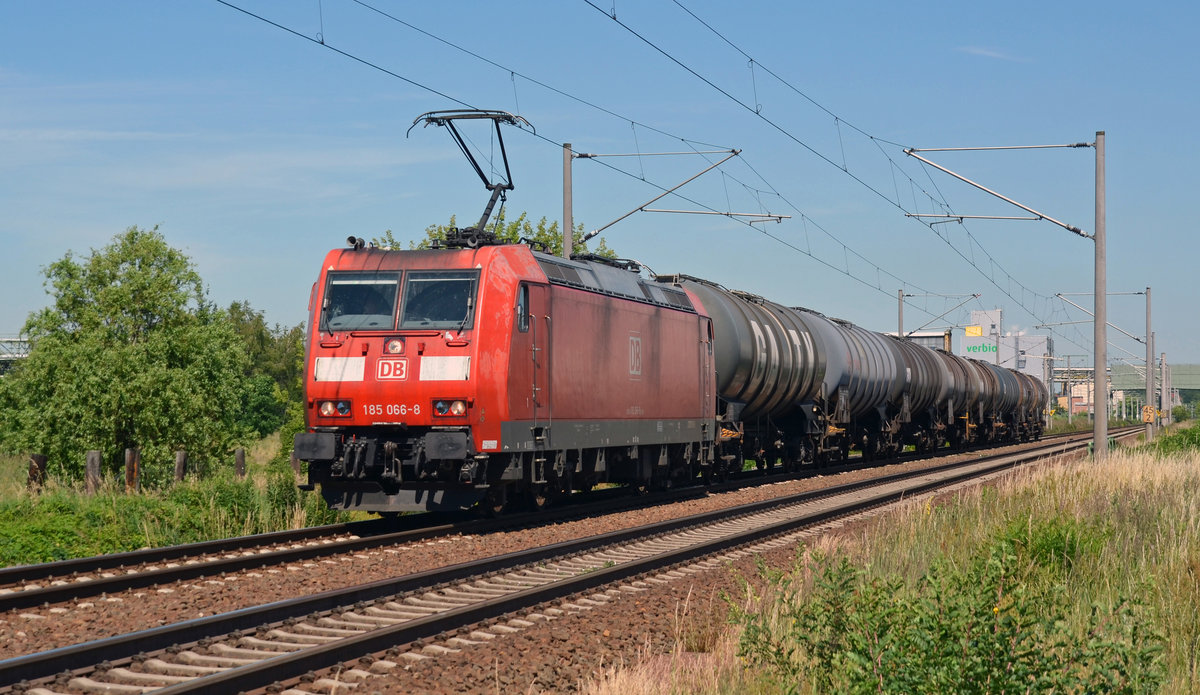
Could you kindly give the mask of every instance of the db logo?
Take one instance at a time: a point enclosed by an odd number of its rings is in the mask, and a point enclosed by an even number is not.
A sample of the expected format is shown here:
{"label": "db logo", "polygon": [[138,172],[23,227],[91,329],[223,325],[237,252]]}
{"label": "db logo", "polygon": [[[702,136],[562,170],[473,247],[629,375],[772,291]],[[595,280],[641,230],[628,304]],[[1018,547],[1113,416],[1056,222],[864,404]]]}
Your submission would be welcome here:
{"label": "db logo", "polygon": [[630,336],[629,341],[629,372],[631,377],[639,378],[642,374],[642,344],[639,336]]}
{"label": "db logo", "polygon": [[407,377],[407,360],[402,358],[400,359],[380,359],[377,363],[377,372],[376,376],[378,380],[405,380]]}

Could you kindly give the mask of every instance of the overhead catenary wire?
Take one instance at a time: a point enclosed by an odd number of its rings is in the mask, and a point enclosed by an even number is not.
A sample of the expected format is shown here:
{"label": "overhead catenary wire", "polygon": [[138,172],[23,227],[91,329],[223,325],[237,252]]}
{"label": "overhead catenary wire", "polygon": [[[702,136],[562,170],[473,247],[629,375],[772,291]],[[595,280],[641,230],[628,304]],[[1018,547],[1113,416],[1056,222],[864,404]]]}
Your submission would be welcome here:
{"label": "overhead catenary wire", "polygon": [[[406,77],[375,63],[359,57],[349,52],[330,45],[324,39],[323,33],[319,40],[315,40],[303,34],[285,26],[237,6],[225,0],[217,0],[222,4],[287,32],[323,46],[339,54],[392,76],[414,86],[425,90],[449,100],[460,105],[470,108],[475,108],[463,100],[452,97],[445,93]],[[878,282],[874,284],[849,272],[849,266],[844,270],[836,266],[821,259],[812,253],[811,243],[807,252],[804,251],[792,244],[783,242],[781,239],[756,228],[751,224],[743,222],[760,233],[795,250],[799,251],[829,268],[846,275],[852,279],[866,286],[871,287],[885,294],[891,293],[882,289]],[[479,59],[503,69],[503,67],[496,63],[464,49],[420,29],[391,15],[382,12],[366,3],[359,0],[351,0],[358,4],[373,11],[379,12],[384,15],[432,38],[447,44],[459,50],[463,50]],[[617,116],[614,112],[550,86],[527,76],[510,70],[510,77],[515,75],[551,90],[568,98],[574,99],[591,107],[601,111],[624,119],[626,117],[621,116]],[[843,249],[843,255],[852,254],[857,258],[861,259],[873,266],[877,274],[884,273],[894,278],[897,277],[868,260],[860,254],[849,247],[818,225],[817,225],[825,234],[839,243]],[[1036,313],[1035,310],[1031,310],[1024,306],[1023,302],[1013,297],[1010,291],[1001,286],[995,281],[994,276],[987,276],[989,280],[1011,298],[1032,314]],[[896,144],[884,139],[871,136],[860,129],[848,123],[847,125],[858,132],[862,133],[868,137],[879,147],[879,142],[883,142],[891,144]],[[677,137],[660,129],[628,119],[632,125],[641,125],[652,131],[672,137]],[[616,167],[609,167],[616,171],[630,177],[650,183],[652,182],[646,181],[644,176],[638,176],[622,170]],[[858,177],[852,174],[851,177],[859,181],[865,186],[875,192],[886,200],[888,198]],[[682,199],[705,208],[712,210],[712,208],[701,204],[684,196],[676,194]],[[936,205],[940,204],[944,207],[944,203],[940,203],[931,195],[922,188],[921,191]],[[534,133],[535,136],[557,147],[559,143],[551,141],[549,138]],[[961,256],[966,260],[965,255],[946,238],[947,243]],[[813,220],[800,213],[802,222],[807,230],[807,222]],[[1022,284],[1018,283],[1023,292],[1028,291],[1036,296],[1035,298],[1042,296],[1031,291]],[[814,150],[811,150],[818,156],[835,166],[838,166],[830,160]],[[706,144],[697,141],[680,138],[683,141],[689,144],[693,143]],[[917,285],[900,280],[906,286],[918,287]],[[986,251],[972,238],[972,242],[986,253]],[[768,69],[763,69],[778,79],[781,79]],[[1005,273],[1009,278],[1011,283],[1012,276],[1001,268],[1001,271]],[[820,107],[828,113],[833,114],[823,107]],[[909,176],[910,184],[915,183]],[[615,12],[610,16],[615,20]],[[808,96],[801,93],[807,99],[812,100]],[[847,122],[839,117],[838,117],[840,122]],[[657,187],[662,191],[662,187],[652,183]],[[807,148],[806,143],[800,142],[803,145]],[[799,210],[793,205],[793,209]],[[972,259],[971,264],[975,265]]]}
{"label": "overhead catenary wire", "polygon": [[323,34],[319,40],[302,33],[252,12],[225,0],[216,0],[216,2],[298,37],[331,50],[347,58],[377,70],[409,84],[444,98],[466,108],[477,108],[466,102],[451,96],[429,86],[406,77],[372,62],[337,48],[324,41]]}
{"label": "overhead catenary wire", "polygon": [[[512,76],[517,76],[545,89],[611,116],[629,122],[637,146],[637,127],[641,127],[664,136],[679,140],[689,145],[696,144],[724,149],[729,149],[702,141],[683,137],[617,113],[611,110],[504,65],[458,44],[419,27],[392,14],[378,8],[363,0],[350,0],[356,4],[444,45],[481,61],[498,69],[506,71]],[[842,247],[844,253],[849,253],[873,267],[877,273],[881,272],[897,280],[904,281],[853,249],[821,227],[823,233]],[[640,175],[623,172],[629,176],[646,182],[644,169],[639,161]],[[804,213],[792,203],[785,201],[798,214]],[[865,285],[885,292],[881,286],[876,287],[864,281]],[[615,20],[617,14],[605,12],[606,15]],[[766,181],[759,172],[755,171],[760,180]],[[808,253],[809,258],[815,258],[814,254]],[[851,125],[857,132],[864,132]],[[916,287],[914,283],[904,283]],[[774,193],[782,199],[782,195]]]}
{"label": "overhead catenary wire", "polygon": [[[631,34],[738,105],[751,112],[766,123],[828,164],[837,168],[878,196],[906,212],[898,199],[894,201],[859,176],[849,171],[845,164],[840,165],[763,114],[761,109],[747,104],[713,82],[663,49],[622,21],[609,17]],[[672,0],[675,4],[727,44],[819,109],[833,118],[839,127],[838,133],[840,142],[840,124],[844,123],[876,144],[883,142],[899,147],[904,147],[898,143],[876,137],[859,128],[848,123],[840,116],[824,106],[762,64],[677,0]],[[994,274],[986,273],[946,237],[938,233],[930,223],[922,222],[941,239],[1004,294],[1014,301],[1033,317],[1038,318],[1038,309],[1028,307],[1023,298],[1019,299],[1013,295],[1011,288],[1006,288],[995,280]],[[999,264],[967,229],[967,235],[971,245],[977,246],[988,258],[994,267],[999,267],[1011,284],[1016,278]],[[922,188],[922,192],[935,204],[948,213],[952,211],[939,190],[940,201]],[[1035,291],[1016,281],[1023,294],[1028,293],[1049,303],[1050,297]],[[893,167],[899,168],[893,159],[884,153]],[[587,4],[598,10],[592,0],[583,0]],[[1069,342],[1075,342],[1065,336],[1061,336]],[[910,183],[916,184],[909,176]]]}
{"label": "overhead catenary wire", "polygon": [[[351,0],[357,4],[380,14],[420,33],[497,67],[561,95],[668,137],[677,138],[688,145],[699,144],[710,148],[721,146],[680,137],[646,124],[635,121],[515,71],[416,27],[361,0]],[[318,41],[302,33],[240,7],[226,0],[216,0],[222,4],[286,32],[322,46],[348,58],[467,108],[477,108],[469,103],[407,77],[331,45],[323,39]],[[810,249],[805,251],[775,235],[767,233],[750,222],[730,217],[763,235],[824,265],[866,286],[885,294],[889,294],[878,281],[874,284],[849,272],[848,265],[845,270],[816,256]],[[881,268],[821,228],[823,232],[842,246],[844,254],[851,254],[873,266],[877,274],[881,272],[897,279],[895,275]],[[665,188],[646,179],[603,162],[596,162],[617,172],[642,181],[661,190]],[[710,211],[721,212],[676,192],[673,194],[681,199]],[[521,130],[556,147],[560,144],[536,132]],[[919,288],[916,284],[900,280],[907,286]],[[756,173],[763,181],[761,174]]]}

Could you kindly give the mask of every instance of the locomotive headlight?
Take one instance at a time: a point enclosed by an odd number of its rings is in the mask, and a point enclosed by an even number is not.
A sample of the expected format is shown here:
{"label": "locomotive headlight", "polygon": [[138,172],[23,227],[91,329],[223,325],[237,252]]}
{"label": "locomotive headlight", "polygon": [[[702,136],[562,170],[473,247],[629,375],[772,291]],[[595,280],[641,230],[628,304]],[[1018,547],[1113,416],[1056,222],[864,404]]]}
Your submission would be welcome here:
{"label": "locomotive headlight", "polygon": [[438,416],[462,416],[466,414],[467,404],[464,400],[438,400],[433,403],[434,411]]}
{"label": "locomotive headlight", "polygon": [[403,339],[395,338],[388,341],[385,346],[385,349],[388,354],[398,355],[403,354],[404,348],[404,344]]}
{"label": "locomotive headlight", "polygon": [[351,402],[343,400],[341,401],[321,401],[318,406],[318,414],[324,417],[333,417],[337,416],[344,417],[349,416],[351,411]]}

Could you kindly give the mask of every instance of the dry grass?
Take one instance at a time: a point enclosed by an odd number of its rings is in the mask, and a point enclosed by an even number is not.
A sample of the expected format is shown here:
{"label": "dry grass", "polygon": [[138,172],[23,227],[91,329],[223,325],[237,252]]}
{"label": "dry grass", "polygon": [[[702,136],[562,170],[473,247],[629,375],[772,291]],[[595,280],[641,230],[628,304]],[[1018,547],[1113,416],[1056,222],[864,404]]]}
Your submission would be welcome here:
{"label": "dry grass", "polygon": [[760,692],[757,685],[749,681],[738,657],[737,636],[722,622],[713,622],[722,607],[713,605],[714,596],[698,612],[693,605],[690,591],[688,597],[677,605],[674,615],[674,644],[670,654],[656,654],[647,646],[643,648],[636,663],[630,666],[615,664],[606,669],[597,680],[584,684],[584,691],[596,695],[658,695],[662,693],[686,693],[690,695],[727,695]]}
{"label": "dry grass", "polygon": [[[999,537],[1034,538],[1034,529],[1049,523],[1080,530],[1079,549],[1065,571],[1065,585],[1076,610],[1070,622],[1083,625],[1091,605],[1112,606],[1123,597],[1138,596],[1150,606],[1156,628],[1165,635],[1164,663],[1168,674],[1162,693],[1200,693],[1200,507],[1200,454],[1164,456],[1118,450],[1103,464],[1087,461],[1057,464],[1011,475],[991,486],[970,488],[949,498],[916,501],[841,536],[824,538],[813,545],[828,554],[835,550],[847,554],[871,575],[916,581],[937,561],[966,566],[977,551]],[[687,621],[680,619],[675,649],[668,655],[645,654],[640,662],[627,668],[614,668],[602,679],[589,685],[588,693],[617,694],[778,692],[781,684],[771,683],[767,675],[747,668],[738,660],[738,635],[728,626],[689,644]],[[804,571],[803,560],[790,570]],[[680,615],[689,615],[685,604]]]}

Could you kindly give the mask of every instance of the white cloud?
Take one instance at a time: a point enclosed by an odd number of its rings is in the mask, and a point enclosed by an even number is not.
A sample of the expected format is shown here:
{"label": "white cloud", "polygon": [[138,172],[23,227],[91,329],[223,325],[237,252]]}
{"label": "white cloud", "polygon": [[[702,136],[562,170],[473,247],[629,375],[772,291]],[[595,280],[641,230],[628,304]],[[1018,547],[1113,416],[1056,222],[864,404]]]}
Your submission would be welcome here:
{"label": "white cloud", "polygon": [[171,140],[184,138],[188,135],[148,131],[131,131],[63,128],[43,128],[39,129],[0,129],[0,141],[25,143],[32,142],[135,142]]}
{"label": "white cloud", "polygon": [[973,46],[956,47],[957,51],[971,55],[1011,62],[1027,63],[1032,61],[1028,59],[1009,55],[1001,52],[986,48]]}

